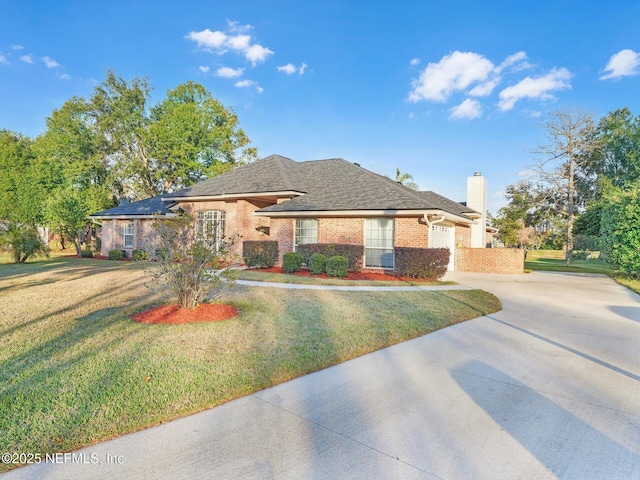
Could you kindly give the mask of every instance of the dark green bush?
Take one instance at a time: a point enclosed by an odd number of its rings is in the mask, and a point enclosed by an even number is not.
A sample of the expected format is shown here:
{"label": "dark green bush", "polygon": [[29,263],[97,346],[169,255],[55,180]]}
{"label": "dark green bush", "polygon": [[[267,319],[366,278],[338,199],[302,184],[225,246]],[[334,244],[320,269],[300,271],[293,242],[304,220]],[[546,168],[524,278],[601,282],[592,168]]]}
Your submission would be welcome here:
{"label": "dark green bush", "polygon": [[337,277],[347,277],[348,273],[348,265],[349,267],[348,259],[343,256],[337,255],[329,258],[326,263],[326,272],[328,276]]}
{"label": "dark green bush", "polygon": [[109,261],[110,260],[122,260],[124,257],[124,252],[121,250],[110,250],[108,254]]}
{"label": "dark green bush", "polygon": [[400,276],[415,278],[420,278],[436,280],[440,278],[446,274],[450,256],[450,252],[448,248],[423,248],[395,247],[395,273]]}
{"label": "dark green bush", "polygon": [[310,257],[307,263],[310,273],[315,275],[319,275],[325,272],[327,259],[325,255],[318,253],[313,253]]}
{"label": "dark green bush", "polygon": [[362,261],[364,253],[364,245],[339,244],[305,244],[296,246],[297,252],[302,253],[305,263],[309,266],[310,257],[315,253],[323,254],[327,258],[338,255],[347,258],[348,262],[348,270],[352,272],[360,270],[362,267]]}
{"label": "dark green bush", "polygon": [[159,260],[163,260],[167,258],[169,254],[169,253],[167,248],[160,247],[155,250],[155,258]]}
{"label": "dark green bush", "polygon": [[93,253],[91,249],[82,249],[81,252],[81,257],[86,258],[91,258],[93,257]]}
{"label": "dark green bush", "polygon": [[243,258],[246,266],[250,268],[271,268],[277,263],[278,257],[278,241],[243,241]]}
{"label": "dark green bush", "polygon": [[296,252],[288,252],[283,255],[283,270],[288,273],[294,273],[300,270],[303,262],[303,258],[302,255]]}
{"label": "dark green bush", "polygon": [[145,260],[148,258],[148,254],[149,253],[144,250],[140,249],[137,249],[132,251],[132,260],[134,261],[138,261]]}

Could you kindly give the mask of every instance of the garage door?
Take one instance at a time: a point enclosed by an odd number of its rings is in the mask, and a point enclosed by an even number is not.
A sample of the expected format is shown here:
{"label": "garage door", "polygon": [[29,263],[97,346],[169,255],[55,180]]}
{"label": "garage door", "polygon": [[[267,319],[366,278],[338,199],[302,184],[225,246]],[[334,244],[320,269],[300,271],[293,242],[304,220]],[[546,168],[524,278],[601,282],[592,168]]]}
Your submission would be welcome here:
{"label": "garage door", "polygon": [[450,259],[448,267],[448,270],[454,270],[455,238],[455,227],[451,227],[439,225],[432,225],[429,240],[429,248],[449,248],[450,252]]}

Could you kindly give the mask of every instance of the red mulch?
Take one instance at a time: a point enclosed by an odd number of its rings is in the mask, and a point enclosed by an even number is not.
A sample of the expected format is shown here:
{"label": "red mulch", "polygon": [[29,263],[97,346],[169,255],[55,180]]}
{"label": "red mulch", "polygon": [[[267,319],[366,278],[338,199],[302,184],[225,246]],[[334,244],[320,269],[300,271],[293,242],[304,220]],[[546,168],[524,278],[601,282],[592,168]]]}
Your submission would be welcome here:
{"label": "red mulch", "polygon": [[193,310],[182,308],[175,304],[173,305],[165,305],[158,307],[133,315],[132,319],[138,323],[157,324],[182,324],[198,322],[213,322],[225,320],[234,317],[238,315],[238,311],[234,306],[219,304],[202,304]]}
{"label": "red mulch", "polygon": [[[378,281],[395,281],[418,282],[431,282],[433,280],[408,278],[380,273],[358,271],[360,272],[349,272],[348,275],[344,280],[355,280]],[[283,271],[282,267],[274,267],[266,269],[260,269],[260,271],[287,275],[294,275],[306,277],[323,278],[336,278],[334,277],[330,277],[325,273],[318,275],[311,275],[310,271],[302,269],[292,274]]]}

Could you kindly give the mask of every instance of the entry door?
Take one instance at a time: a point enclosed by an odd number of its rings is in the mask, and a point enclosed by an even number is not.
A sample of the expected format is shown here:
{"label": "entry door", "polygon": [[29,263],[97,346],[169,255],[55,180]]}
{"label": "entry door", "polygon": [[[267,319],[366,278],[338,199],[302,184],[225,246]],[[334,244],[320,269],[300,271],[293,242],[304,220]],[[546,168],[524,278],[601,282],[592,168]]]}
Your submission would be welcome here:
{"label": "entry door", "polygon": [[449,248],[450,252],[450,258],[448,268],[449,271],[454,269],[455,239],[455,227],[450,227],[437,224],[431,226],[431,230],[429,238],[429,248]]}

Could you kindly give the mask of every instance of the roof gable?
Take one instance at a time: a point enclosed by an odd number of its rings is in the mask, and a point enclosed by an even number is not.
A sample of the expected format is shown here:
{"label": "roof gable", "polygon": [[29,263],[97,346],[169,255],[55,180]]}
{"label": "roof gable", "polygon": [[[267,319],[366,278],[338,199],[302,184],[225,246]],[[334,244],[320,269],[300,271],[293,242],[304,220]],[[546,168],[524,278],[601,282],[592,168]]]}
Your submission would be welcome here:
{"label": "roof gable", "polygon": [[237,196],[248,196],[269,193],[292,197],[286,201],[260,209],[259,213],[264,215],[305,212],[366,211],[441,210],[463,218],[478,213],[471,209],[434,192],[417,192],[389,178],[380,175],[340,158],[299,162],[277,155],[272,155],[252,163],[238,167],[230,171],[177,192],[114,208],[91,215],[95,217],[106,217],[120,215],[144,215],[153,210],[167,212],[172,202],[179,202],[184,199]]}

